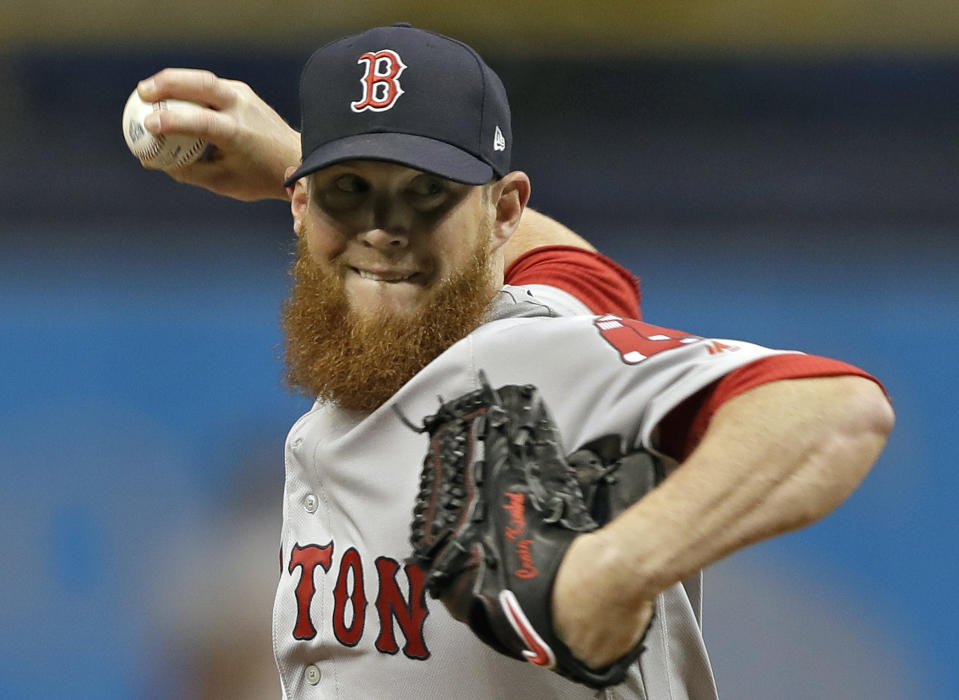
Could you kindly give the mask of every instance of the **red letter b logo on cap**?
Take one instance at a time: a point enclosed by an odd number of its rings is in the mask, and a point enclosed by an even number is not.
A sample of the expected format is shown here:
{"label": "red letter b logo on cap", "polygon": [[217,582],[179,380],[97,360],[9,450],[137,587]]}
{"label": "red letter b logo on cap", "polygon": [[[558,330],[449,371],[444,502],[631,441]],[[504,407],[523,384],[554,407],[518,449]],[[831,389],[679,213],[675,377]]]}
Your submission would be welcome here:
{"label": "red letter b logo on cap", "polygon": [[406,67],[397,53],[391,50],[386,49],[373,53],[365,53],[358,59],[358,63],[366,63],[365,75],[360,79],[363,86],[363,95],[361,100],[351,103],[351,109],[357,113],[364,110],[383,111],[390,109],[403,92],[398,79]]}

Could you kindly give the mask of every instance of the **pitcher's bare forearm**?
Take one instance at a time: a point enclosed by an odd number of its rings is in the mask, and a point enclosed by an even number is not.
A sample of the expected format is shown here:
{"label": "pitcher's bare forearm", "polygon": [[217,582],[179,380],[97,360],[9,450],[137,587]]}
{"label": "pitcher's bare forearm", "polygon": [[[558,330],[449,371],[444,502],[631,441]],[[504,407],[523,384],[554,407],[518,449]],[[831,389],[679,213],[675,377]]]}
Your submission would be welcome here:
{"label": "pitcher's bare forearm", "polygon": [[[652,599],[664,589],[742,547],[809,524],[825,516],[845,500],[860,483],[882,451],[893,424],[893,412],[879,385],[855,375],[775,381],[748,391],[720,406],[697,449],[657,488],[602,529],[576,539],[560,569],[554,591],[554,607],[562,634],[585,661],[600,665],[628,648],[629,629],[618,642],[611,632],[623,620],[642,620]],[[580,591],[588,591],[597,605],[580,600]]]}

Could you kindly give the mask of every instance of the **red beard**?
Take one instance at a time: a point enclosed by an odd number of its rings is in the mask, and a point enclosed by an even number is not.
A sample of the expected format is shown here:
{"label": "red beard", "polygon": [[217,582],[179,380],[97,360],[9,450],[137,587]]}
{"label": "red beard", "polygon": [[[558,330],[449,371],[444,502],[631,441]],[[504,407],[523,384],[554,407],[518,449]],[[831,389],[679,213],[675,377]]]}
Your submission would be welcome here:
{"label": "red beard", "polygon": [[342,278],[334,272],[323,271],[314,264],[301,237],[298,245],[297,260],[292,270],[294,286],[283,308],[282,324],[285,332],[286,379],[289,386],[345,409],[371,412],[385,402],[426,365],[481,324],[492,296],[489,241],[482,238],[467,267],[437,284],[428,300],[414,314],[404,315],[381,313],[371,317],[358,314],[350,308]]}

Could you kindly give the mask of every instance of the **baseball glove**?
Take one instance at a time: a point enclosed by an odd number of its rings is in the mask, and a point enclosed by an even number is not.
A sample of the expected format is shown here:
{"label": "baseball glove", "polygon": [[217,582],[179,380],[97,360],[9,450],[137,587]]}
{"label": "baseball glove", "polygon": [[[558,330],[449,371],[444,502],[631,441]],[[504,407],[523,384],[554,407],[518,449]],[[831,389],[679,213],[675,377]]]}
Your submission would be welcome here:
{"label": "baseball glove", "polygon": [[[603,669],[590,668],[578,660],[553,631],[551,603],[554,578],[564,555],[575,536],[600,527],[589,507],[605,518],[619,510],[615,474],[621,461],[605,439],[605,456],[592,449],[577,451],[580,473],[573,470],[562,451],[560,436],[535,386],[507,385],[494,390],[480,373],[482,388],[445,403],[418,428],[399,415],[412,429],[429,433],[430,445],[424,464],[411,527],[412,561],[427,573],[426,587],[432,598],[441,600],[455,619],[466,623],[482,641],[503,654],[549,668],[573,680],[597,688],[618,684],[643,650],[642,639],[631,652]],[[585,501],[580,483],[589,488],[593,503]],[[652,488],[653,478],[639,480]]]}

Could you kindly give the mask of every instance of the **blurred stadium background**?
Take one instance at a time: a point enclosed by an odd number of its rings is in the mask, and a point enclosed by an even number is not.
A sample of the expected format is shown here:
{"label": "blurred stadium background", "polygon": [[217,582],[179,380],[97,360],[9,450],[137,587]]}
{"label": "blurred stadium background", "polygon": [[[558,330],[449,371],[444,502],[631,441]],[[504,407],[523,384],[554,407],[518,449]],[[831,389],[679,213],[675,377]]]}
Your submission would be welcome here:
{"label": "blurred stadium background", "polygon": [[327,2],[147,2],[7,0],[0,10],[0,367],[0,698],[276,698],[269,625],[279,524],[284,432],[309,403],[281,389],[277,308],[286,291],[292,237],[284,203],[241,204],[186,187],[139,167],[125,149],[119,125],[121,108],[136,81],[167,65],[202,67],[248,82],[295,125],[298,68],[316,45],[341,34],[402,20],[457,36],[475,45],[503,77],[514,103],[515,166],[531,173],[534,205],[568,223],[643,278],[645,318],[662,325],[837,356],[882,377],[898,409],[898,427],[879,465],[849,502],[820,524],[735,555],[707,572],[706,630],[723,698],[943,700],[959,697],[957,606],[956,348],[959,343],[959,7],[954,0],[684,1],[580,3]]}

